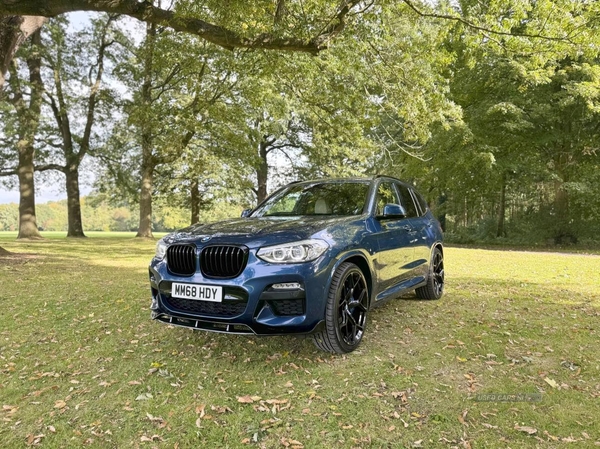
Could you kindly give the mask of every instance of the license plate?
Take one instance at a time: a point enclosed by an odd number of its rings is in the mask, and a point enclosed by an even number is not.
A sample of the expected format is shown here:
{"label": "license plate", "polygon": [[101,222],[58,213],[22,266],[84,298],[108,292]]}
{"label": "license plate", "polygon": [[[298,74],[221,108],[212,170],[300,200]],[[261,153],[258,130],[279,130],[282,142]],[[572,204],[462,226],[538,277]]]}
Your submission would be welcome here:
{"label": "license plate", "polygon": [[222,287],[218,286],[194,284],[176,283],[172,283],[171,296],[173,297],[186,299],[216,302],[222,302]]}

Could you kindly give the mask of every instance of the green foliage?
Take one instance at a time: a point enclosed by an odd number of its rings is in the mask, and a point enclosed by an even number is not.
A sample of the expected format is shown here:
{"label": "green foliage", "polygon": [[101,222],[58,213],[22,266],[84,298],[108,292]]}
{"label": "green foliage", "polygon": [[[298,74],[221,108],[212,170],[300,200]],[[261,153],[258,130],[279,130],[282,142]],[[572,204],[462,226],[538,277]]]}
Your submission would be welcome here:
{"label": "green foliage", "polygon": [[[576,32],[574,23],[590,23],[595,7],[552,2],[555,8],[573,8],[561,19],[549,13],[549,2],[489,2],[485,4],[464,2],[461,6],[464,17],[471,22],[494,31],[484,39],[461,22],[446,36],[446,47],[457,56],[446,72],[450,85],[449,98],[462,109],[462,121],[441,122],[431,127],[432,137],[420,152],[421,160],[403,155],[394,159],[391,169],[415,182],[425,193],[437,214],[445,219],[450,240],[465,242],[492,240],[542,244],[583,239],[596,239],[600,228],[592,218],[600,207],[599,197],[585,194],[598,188],[595,174],[600,166],[597,133],[599,96],[598,55],[589,49],[597,45],[597,36],[581,29]],[[498,32],[533,34],[546,10],[545,27],[539,33],[554,36],[571,33],[571,42],[521,36],[501,36]],[[505,218],[503,224],[500,215],[502,210]]]}
{"label": "green foliage", "polygon": [[[98,197],[131,212],[139,202],[142,165],[153,167],[152,196],[159,209],[172,208],[171,212],[154,218],[155,228],[173,228],[190,220],[182,209],[200,208],[202,217],[221,216],[222,204],[231,205],[231,210],[251,206],[257,196],[295,178],[389,173],[416,184],[453,234],[479,240],[501,239],[547,242],[565,235],[587,240],[598,235],[598,123],[600,119],[599,6],[596,2],[510,0],[443,2],[398,2],[385,0],[355,6],[345,20],[345,30],[329,42],[329,49],[316,55],[223,49],[166,28],[148,26],[145,42],[133,42],[118,26],[110,33],[115,42],[107,56],[107,73],[116,88],[102,93],[98,117],[103,126],[92,138]],[[313,0],[306,2],[261,0],[254,2],[180,1],[173,6],[180,17],[191,15],[238,31],[245,37],[270,34],[274,38],[309,38],[338,23],[339,2]],[[85,112],[75,101],[85,86],[91,49],[98,38],[98,25],[71,35],[60,20],[54,21],[46,34],[53,37],[46,59],[53,60],[61,49],[66,79],[74,80],[65,90],[75,115]],[[63,162],[51,146],[39,144],[40,161]],[[49,126],[50,110],[45,109],[45,141],[56,144],[57,130]],[[121,211],[111,229],[131,229],[131,218]],[[15,127],[6,120],[4,140],[12,139]],[[80,131],[82,122],[74,121],[74,129]]]}

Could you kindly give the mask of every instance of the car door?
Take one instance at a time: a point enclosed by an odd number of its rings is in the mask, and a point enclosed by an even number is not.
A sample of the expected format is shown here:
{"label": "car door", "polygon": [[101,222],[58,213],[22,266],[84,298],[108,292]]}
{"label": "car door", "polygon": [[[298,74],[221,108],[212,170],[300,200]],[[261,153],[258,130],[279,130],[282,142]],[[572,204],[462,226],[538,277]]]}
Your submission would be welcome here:
{"label": "car door", "polygon": [[378,252],[375,258],[375,262],[380,292],[400,283],[409,277],[407,266],[413,259],[413,248],[410,241],[414,239],[412,228],[408,220],[400,218],[383,218],[383,207],[387,204],[401,204],[394,182],[382,181],[378,187],[375,206],[375,235],[377,242]]}
{"label": "car door", "polygon": [[400,183],[395,183],[398,190],[402,205],[405,209],[407,213],[406,221],[410,224],[411,228],[409,244],[413,250],[411,259],[405,268],[410,278],[415,278],[427,275],[427,266],[429,259],[429,241],[427,232],[429,224],[415,199],[413,194],[410,188]]}

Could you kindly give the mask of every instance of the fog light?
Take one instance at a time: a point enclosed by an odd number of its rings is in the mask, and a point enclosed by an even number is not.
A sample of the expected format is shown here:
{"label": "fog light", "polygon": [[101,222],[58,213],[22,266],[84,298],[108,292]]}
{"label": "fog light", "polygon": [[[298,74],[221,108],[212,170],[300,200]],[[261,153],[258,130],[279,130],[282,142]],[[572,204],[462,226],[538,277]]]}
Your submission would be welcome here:
{"label": "fog light", "polygon": [[302,285],[299,283],[294,282],[292,283],[282,283],[274,284],[271,286],[273,289],[282,290],[303,290]]}

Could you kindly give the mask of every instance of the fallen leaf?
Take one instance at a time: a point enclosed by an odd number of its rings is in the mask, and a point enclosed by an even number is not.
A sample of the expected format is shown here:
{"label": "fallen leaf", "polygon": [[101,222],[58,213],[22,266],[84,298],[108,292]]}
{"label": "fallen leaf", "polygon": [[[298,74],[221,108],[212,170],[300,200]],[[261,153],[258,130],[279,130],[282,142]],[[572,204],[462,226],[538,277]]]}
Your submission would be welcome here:
{"label": "fallen leaf", "polygon": [[150,414],[151,413],[146,413],[147,418],[152,422],[162,422],[165,420],[161,417],[156,417]]}
{"label": "fallen leaf", "polygon": [[66,402],[64,400],[59,400],[55,402],[54,408],[61,409],[67,406]]}
{"label": "fallen leaf", "polygon": [[289,401],[286,399],[281,400],[275,399],[268,399],[270,400],[266,400],[265,402],[271,405],[276,404],[285,404]]}
{"label": "fallen leaf", "polygon": [[33,434],[29,434],[27,437],[27,444],[30,445],[39,445],[41,442],[42,438],[46,437],[45,436],[44,434],[35,435],[35,437]]}
{"label": "fallen leaf", "polygon": [[531,427],[515,425],[514,429],[521,432],[524,432],[530,435],[537,433],[537,429]]}
{"label": "fallen leaf", "polygon": [[550,378],[546,377],[545,376],[544,381],[553,388],[558,388],[558,383],[554,380]]}
{"label": "fallen leaf", "polygon": [[140,394],[136,397],[136,401],[147,400],[154,398],[152,397],[154,396],[150,393],[148,392]]}
{"label": "fallen leaf", "polygon": [[246,395],[244,396],[237,397],[237,401],[240,403],[253,403],[262,399],[258,396],[252,396]]}
{"label": "fallen leaf", "polygon": [[211,406],[211,410],[215,411],[220,414],[223,414],[228,412],[232,413],[233,412],[229,407],[225,406]]}
{"label": "fallen leaf", "polygon": [[3,411],[7,412],[9,414],[14,414],[18,409],[18,407],[17,406],[7,405],[3,405],[2,407]]}
{"label": "fallen leaf", "polygon": [[155,434],[150,437],[144,436],[141,437],[141,441],[144,442],[163,441],[164,441],[162,437],[158,435]]}
{"label": "fallen leaf", "polygon": [[394,398],[399,399],[400,399],[402,403],[407,403],[408,401],[405,390],[400,392],[393,392],[391,393]]}

